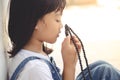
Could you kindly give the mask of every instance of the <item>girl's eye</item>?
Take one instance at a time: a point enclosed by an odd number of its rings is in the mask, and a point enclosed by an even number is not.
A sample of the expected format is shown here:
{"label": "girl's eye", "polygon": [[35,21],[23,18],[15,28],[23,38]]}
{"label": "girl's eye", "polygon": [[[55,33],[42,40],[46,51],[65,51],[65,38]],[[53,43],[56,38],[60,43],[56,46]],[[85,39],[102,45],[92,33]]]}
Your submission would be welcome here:
{"label": "girl's eye", "polygon": [[61,20],[56,20],[56,22],[61,22]]}

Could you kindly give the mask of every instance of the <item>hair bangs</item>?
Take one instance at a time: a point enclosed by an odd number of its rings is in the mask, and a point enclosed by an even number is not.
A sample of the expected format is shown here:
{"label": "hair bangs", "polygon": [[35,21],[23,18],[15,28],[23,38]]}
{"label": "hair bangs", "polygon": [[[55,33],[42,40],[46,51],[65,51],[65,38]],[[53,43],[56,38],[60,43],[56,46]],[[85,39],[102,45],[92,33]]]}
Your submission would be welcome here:
{"label": "hair bangs", "polygon": [[48,1],[46,5],[47,7],[45,11],[45,13],[49,13],[53,11],[57,11],[56,12],[60,10],[61,10],[61,13],[65,7],[66,3],[66,0],[50,0],[52,1],[48,0],[46,1]]}
{"label": "hair bangs", "polygon": [[61,10],[61,13],[65,7],[66,3],[66,1],[64,0],[55,0],[57,1],[57,5],[56,10],[57,11]]}

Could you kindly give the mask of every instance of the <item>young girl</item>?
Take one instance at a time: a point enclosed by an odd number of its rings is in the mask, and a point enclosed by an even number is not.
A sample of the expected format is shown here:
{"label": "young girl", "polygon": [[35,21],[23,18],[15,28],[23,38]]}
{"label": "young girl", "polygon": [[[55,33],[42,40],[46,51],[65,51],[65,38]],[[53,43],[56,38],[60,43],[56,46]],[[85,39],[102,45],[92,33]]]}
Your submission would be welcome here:
{"label": "young girl", "polygon": [[[26,58],[30,57],[31,56],[35,56],[41,59],[46,59],[44,60],[50,61],[48,55],[51,51],[44,47],[44,42],[53,43],[54,43],[59,35],[60,31],[60,30],[62,27],[61,18],[63,9],[64,9],[66,3],[65,0],[11,0],[10,11],[9,25],[8,27],[10,39],[11,39],[13,46],[12,50],[8,53],[10,53],[12,58],[12,62],[9,68],[10,72],[9,70],[10,79],[11,78],[15,70],[21,62],[22,61]],[[53,80],[53,78],[50,70],[48,65],[42,60],[40,60],[36,59],[38,60],[33,60],[27,63],[24,68],[22,72],[19,74],[18,79],[19,80]],[[62,47],[63,45],[62,51],[64,64],[63,79],[68,79],[66,80],[74,79],[74,75],[75,65],[77,60],[77,56],[76,56],[74,47],[72,43],[70,41],[70,37],[67,37],[63,42]],[[75,41],[79,48],[80,48],[80,44],[76,38],[74,38]],[[66,57],[67,55],[67,59]]]}
{"label": "young girl", "polygon": [[[63,42],[61,51],[63,60],[63,71],[62,75],[59,74],[59,70],[58,69],[55,65],[52,60],[53,59],[48,56],[52,51],[52,50],[44,46],[44,42],[50,43],[54,43],[57,39],[57,37],[59,37],[60,30],[62,27],[61,19],[62,13],[66,3],[65,0],[11,0],[10,6],[9,19],[8,27],[9,35],[10,38],[13,46],[11,51],[9,51],[9,54],[11,54],[11,60],[12,58],[9,68],[9,79],[12,80],[75,80],[75,70],[77,59],[77,55],[74,47],[69,36],[66,37]],[[111,65],[101,61],[94,63],[90,65],[91,74],[93,78],[93,80],[118,80],[118,75]],[[81,49],[81,46],[78,40],[74,35],[73,38],[79,50]],[[110,74],[108,76],[108,71],[110,72],[110,71],[114,72],[113,76],[115,75],[116,79],[110,78],[112,77],[106,78],[107,77],[112,75]],[[84,72],[87,80],[89,80],[88,71],[87,73],[85,68]],[[77,78],[77,80],[84,80],[81,78],[83,78],[81,74],[79,74]],[[104,75],[101,74],[104,73]]]}

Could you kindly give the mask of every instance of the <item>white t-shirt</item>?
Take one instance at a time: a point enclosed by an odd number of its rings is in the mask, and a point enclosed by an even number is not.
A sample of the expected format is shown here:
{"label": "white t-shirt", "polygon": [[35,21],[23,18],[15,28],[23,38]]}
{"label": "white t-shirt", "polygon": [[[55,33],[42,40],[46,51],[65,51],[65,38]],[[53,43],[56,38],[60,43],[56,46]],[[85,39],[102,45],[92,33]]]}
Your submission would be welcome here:
{"label": "white t-shirt", "polygon": [[[53,80],[52,75],[50,71],[49,67],[44,61],[37,59],[33,60],[32,60],[28,62],[25,66],[23,70],[19,75],[18,79],[16,80]],[[12,58],[11,62],[9,64],[9,77],[11,77],[13,73],[20,63],[26,58],[31,56],[35,56],[46,59],[46,60],[50,61],[49,57],[41,54],[39,53],[34,52],[22,49],[20,52],[19,50],[19,52],[16,56]]]}

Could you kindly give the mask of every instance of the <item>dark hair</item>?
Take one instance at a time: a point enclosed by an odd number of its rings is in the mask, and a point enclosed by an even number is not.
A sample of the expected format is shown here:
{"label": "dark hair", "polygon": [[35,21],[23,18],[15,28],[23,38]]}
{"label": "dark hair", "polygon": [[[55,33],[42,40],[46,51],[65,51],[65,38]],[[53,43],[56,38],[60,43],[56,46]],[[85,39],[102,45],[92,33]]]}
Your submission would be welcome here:
{"label": "dark hair", "polygon": [[[56,10],[57,11],[61,10],[62,12],[65,6],[66,2],[65,0],[11,0],[10,6],[9,19],[8,28],[9,36],[11,40],[13,46],[11,51],[8,52],[11,54],[11,57],[14,57],[20,49],[22,49],[29,40],[34,30],[36,24],[39,19],[40,19],[46,14]],[[45,47],[43,50],[45,51]]]}

